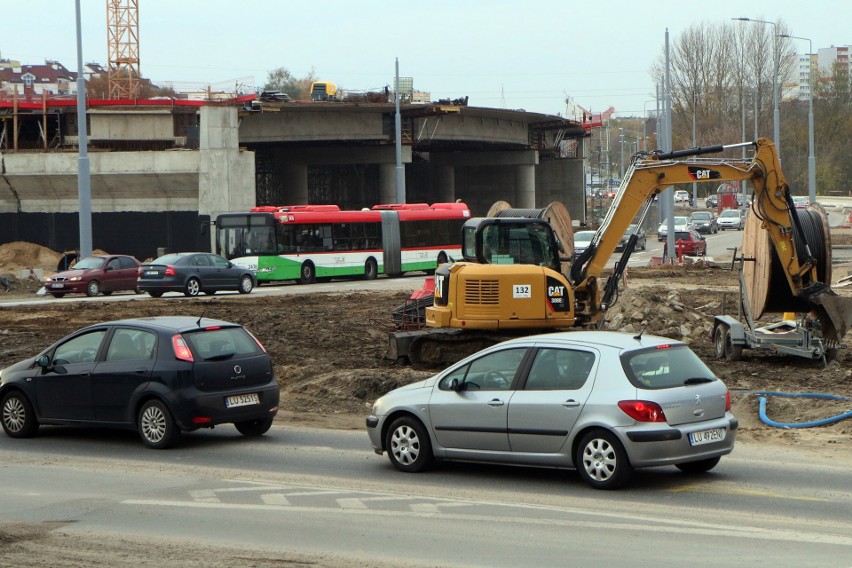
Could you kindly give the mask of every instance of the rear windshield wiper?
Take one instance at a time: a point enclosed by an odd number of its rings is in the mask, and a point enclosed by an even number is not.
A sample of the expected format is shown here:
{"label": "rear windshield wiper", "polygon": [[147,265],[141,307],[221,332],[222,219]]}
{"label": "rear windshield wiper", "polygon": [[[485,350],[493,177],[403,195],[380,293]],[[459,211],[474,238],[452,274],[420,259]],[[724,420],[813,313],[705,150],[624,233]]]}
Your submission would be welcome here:
{"label": "rear windshield wiper", "polygon": [[217,361],[229,359],[235,356],[235,352],[229,352],[227,353],[223,353],[219,354],[209,357],[205,358],[205,361]]}
{"label": "rear windshield wiper", "polygon": [[703,377],[694,377],[685,380],[683,384],[686,385],[700,384],[712,382],[716,379],[713,378]]}

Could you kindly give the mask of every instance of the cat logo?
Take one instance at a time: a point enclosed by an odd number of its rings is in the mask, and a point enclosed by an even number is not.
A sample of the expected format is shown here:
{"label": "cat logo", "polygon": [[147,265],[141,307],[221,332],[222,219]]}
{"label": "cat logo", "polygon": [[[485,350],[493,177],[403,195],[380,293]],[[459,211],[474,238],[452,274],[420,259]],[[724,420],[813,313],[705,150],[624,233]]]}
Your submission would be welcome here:
{"label": "cat logo", "polygon": [[696,166],[689,166],[688,169],[689,176],[694,180],[698,181],[703,180],[717,179],[721,178],[720,172],[711,169],[695,167]]}
{"label": "cat logo", "polygon": [[548,286],[548,296],[552,298],[562,298],[565,294],[565,286]]}

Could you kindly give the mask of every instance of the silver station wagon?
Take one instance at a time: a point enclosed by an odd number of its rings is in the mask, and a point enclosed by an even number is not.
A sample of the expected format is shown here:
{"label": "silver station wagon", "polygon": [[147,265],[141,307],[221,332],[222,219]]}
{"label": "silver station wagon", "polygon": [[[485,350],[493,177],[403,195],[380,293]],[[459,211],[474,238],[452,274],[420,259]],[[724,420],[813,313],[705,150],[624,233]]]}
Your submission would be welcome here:
{"label": "silver station wagon", "polygon": [[729,390],[685,343],[660,337],[603,331],[578,331],[546,334],[511,340],[482,350],[426,380],[399,388],[376,400],[366,421],[371,442],[377,454],[387,452],[391,463],[402,472],[422,472],[437,460],[457,460],[576,469],[583,480],[596,489],[614,489],[628,482],[635,468],[672,465],[687,473],[705,473],[733,450],[738,423],[732,414]]}

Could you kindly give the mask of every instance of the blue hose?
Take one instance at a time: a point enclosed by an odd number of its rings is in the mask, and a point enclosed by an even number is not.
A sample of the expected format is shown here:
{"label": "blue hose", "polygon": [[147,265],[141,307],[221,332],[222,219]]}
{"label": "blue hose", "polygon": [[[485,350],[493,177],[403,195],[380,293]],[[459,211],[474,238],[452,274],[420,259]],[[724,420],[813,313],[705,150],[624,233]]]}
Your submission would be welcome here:
{"label": "blue hose", "polygon": [[776,391],[751,391],[751,394],[759,395],[759,415],[761,420],[766,424],[772,427],[789,429],[821,426],[838,422],[842,420],[852,418],[852,411],[845,412],[836,416],[809,422],[797,423],[781,423],[774,421],[767,417],[766,412],[766,396],[776,396],[790,398],[810,398],[828,400],[838,400],[845,401],[850,399],[846,397],[839,395],[816,393],[788,393]]}

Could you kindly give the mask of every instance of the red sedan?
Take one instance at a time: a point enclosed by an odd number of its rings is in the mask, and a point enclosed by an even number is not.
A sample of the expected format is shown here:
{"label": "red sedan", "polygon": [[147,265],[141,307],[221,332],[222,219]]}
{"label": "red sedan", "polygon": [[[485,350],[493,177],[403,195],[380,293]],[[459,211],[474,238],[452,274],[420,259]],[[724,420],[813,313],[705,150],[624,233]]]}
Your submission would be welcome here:
{"label": "red sedan", "polygon": [[137,285],[137,272],[140,264],[135,258],[124,255],[93,255],[80,260],[68,270],[54,274],[44,280],[45,291],[59,299],[68,293],[84,293],[88,296],[95,296],[101,293],[108,295],[115,291],[128,290],[138,292]]}
{"label": "red sedan", "polygon": [[676,249],[680,254],[690,256],[706,256],[707,246],[705,238],[694,230],[692,231],[678,231],[675,235],[675,241]]}

